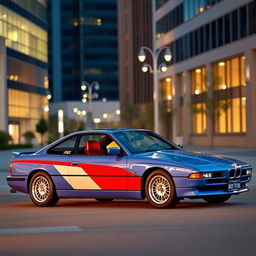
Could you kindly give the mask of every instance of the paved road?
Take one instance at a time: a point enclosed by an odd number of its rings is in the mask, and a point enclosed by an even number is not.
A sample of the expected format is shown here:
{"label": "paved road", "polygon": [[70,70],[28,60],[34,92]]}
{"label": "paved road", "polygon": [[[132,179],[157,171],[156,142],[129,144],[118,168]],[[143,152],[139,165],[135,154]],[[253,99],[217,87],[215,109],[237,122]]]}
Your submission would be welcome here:
{"label": "paved road", "polygon": [[[226,204],[208,205],[202,200],[185,200],[173,209],[160,210],[152,208],[146,201],[129,201],[119,200],[108,203],[101,203],[94,200],[61,200],[56,207],[48,208],[40,208],[33,205],[27,195],[19,194],[9,194],[5,181],[5,177],[8,173],[8,161],[11,156],[10,152],[0,152],[0,255],[7,256],[24,255],[28,256],[33,255],[41,256],[49,255],[60,256],[73,255],[105,255],[117,256],[128,255],[138,256],[142,255],[153,256],[169,255],[226,256],[250,256],[256,254],[256,250],[254,245],[256,234],[256,188],[255,184],[256,156],[256,150],[223,149],[215,151],[208,151],[240,159],[251,163],[254,167],[254,174],[250,191],[238,196],[233,196]],[[189,150],[198,150],[193,147]],[[203,149],[198,151],[207,151]]]}
{"label": "paved road", "polygon": [[70,255],[105,255],[116,256],[128,255],[139,256],[143,255],[152,256],[170,255],[225,256],[250,256],[255,255],[256,219],[256,189],[238,196],[234,196],[227,202],[223,204],[209,205],[202,200],[187,200],[179,204],[176,208],[161,210],[153,208],[145,201],[125,201],[120,200],[107,203],[96,202],[95,200],[62,200],[53,208],[42,208],[34,206],[26,195],[17,194],[11,195],[4,191],[0,192],[0,255],[7,256],[23,255],[30,256],[59,255],[63,256]]}

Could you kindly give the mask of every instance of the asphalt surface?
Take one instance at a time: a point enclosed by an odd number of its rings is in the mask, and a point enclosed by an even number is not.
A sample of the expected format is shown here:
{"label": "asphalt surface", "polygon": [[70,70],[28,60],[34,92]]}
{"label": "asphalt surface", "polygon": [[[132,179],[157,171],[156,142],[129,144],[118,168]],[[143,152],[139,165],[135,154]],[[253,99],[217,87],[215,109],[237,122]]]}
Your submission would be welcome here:
{"label": "asphalt surface", "polygon": [[34,206],[27,195],[17,194],[11,195],[4,191],[0,192],[0,255],[6,256],[25,255],[35,255],[39,256],[52,255],[112,255],[153,255],[194,255],[253,256],[256,251],[254,243],[256,235],[256,190],[252,190],[246,193],[231,197],[229,201],[223,204],[210,205],[201,200],[185,200],[174,208],[161,210],[153,208],[145,201],[130,201],[120,200],[104,203],[93,200],[61,200],[55,207],[43,208]]}
{"label": "asphalt surface", "polygon": [[[174,208],[161,210],[151,207],[147,201],[136,201],[116,200],[112,202],[104,203],[86,199],[62,200],[54,207],[41,208],[33,205],[28,195],[20,194],[10,194],[4,179],[8,173],[8,163],[11,153],[6,151],[0,153],[0,255],[6,256],[25,255],[41,256],[50,255],[72,256],[79,255],[131,255],[135,256],[144,255],[152,256],[165,255],[186,255],[209,256],[213,255],[228,256],[249,256],[256,255],[256,249],[254,243],[256,235],[256,188],[255,184],[256,150],[240,149],[220,149],[213,153],[217,153],[246,161],[252,164],[254,168],[254,175],[250,187],[250,191],[236,196],[232,196],[230,200],[223,204],[210,205],[201,200],[184,200]],[[195,148],[188,148],[194,151],[208,151]]]}

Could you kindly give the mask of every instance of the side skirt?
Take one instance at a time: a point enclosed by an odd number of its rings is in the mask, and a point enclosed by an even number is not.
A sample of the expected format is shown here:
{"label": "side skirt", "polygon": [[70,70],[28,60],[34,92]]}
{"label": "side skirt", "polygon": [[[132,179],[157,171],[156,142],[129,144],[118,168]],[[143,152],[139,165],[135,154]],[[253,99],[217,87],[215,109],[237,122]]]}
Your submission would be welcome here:
{"label": "side skirt", "polygon": [[142,199],[141,195],[141,191],[118,191],[112,190],[106,191],[86,190],[56,190],[58,197],[63,198],[104,198],[123,199]]}

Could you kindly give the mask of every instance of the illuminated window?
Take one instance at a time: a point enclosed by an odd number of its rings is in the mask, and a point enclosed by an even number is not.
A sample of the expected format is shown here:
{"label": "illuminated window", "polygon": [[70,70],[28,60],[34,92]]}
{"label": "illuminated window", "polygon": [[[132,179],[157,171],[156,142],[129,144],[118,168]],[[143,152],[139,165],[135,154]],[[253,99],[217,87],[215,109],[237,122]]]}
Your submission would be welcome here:
{"label": "illuminated window", "polygon": [[206,84],[206,68],[204,67],[200,67],[202,68],[197,68],[191,71],[191,83],[192,97],[192,119],[193,133],[196,134],[205,134],[206,132],[207,127],[206,116],[206,107],[205,98],[200,96],[204,93],[205,93],[207,89]]}
{"label": "illuminated window", "polygon": [[193,104],[192,111],[193,129],[193,133],[196,134],[205,134],[206,132],[206,126],[207,128],[206,121],[206,104],[204,103],[196,103],[198,104]]}
{"label": "illuminated window", "polygon": [[[244,86],[246,85],[245,80],[245,56],[239,56],[213,64],[213,73],[216,80],[215,87],[216,93],[220,99],[217,98],[215,122],[215,133],[246,133],[246,103],[245,90]],[[228,89],[224,95],[223,90]]]}
{"label": "illuminated window", "polygon": [[204,67],[200,67],[202,68],[198,68],[191,71],[191,82],[192,88],[191,86],[192,92],[192,94],[196,94],[197,95],[202,93],[206,91],[206,68]]}
{"label": "illuminated window", "polygon": [[173,91],[173,82],[171,77],[168,77],[163,80],[162,81],[163,95],[163,99],[166,100],[171,100],[173,96],[172,89]]}
{"label": "illuminated window", "polygon": [[244,87],[245,83],[245,58],[244,56],[241,56],[218,62],[213,65],[213,81],[215,89],[221,90],[226,89],[231,87],[235,87],[243,85]]}
{"label": "illuminated window", "polygon": [[48,101],[46,97],[41,95],[10,89],[8,91],[8,102],[9,108],[8,110],[10,119],[11,118],[22,118],[33,119],[38,120],[39,117],[44,116],[45,119],[47,116],[47,114],[44,110],[45,107],[48,106]]}
{"label": "illuminated window", "polygon": [[17,51],[22,53],[33,57],[45,62],[47,62],[47,57],[48,53],[47,46],[47,32],[43,29],[36,25],[19,15],[9,9],[5,7],[0,5],[0,36],[6,38],[6,46]]}

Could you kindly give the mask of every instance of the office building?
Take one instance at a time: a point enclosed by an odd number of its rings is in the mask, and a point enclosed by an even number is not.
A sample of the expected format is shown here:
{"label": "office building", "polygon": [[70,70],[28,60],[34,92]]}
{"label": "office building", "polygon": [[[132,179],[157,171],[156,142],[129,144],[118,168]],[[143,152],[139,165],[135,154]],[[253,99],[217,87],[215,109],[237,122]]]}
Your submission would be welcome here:
{"label": "office building", "polygon": [[116,0],[55,0],[48,2],[49,34],[49,83],[53,97],[53,102],[76,101],[81,101],[81,86],[84,80],[91,84],[94,81],[98,81],[100,85],[99,95],[99,99],[105,98],[109,101],[114,100],[118,100],[118,80],[117,35],[117,5]]}
{"label": "office building", "polygon": [[8,131],[12,138],[14,144],[24,142],[23,134],[27,131],[33,131],[38,138],[35,139],[39,141],[39,134],[36,134],[36,125],[41,117],[48,118],[48,107],[47,90],[48,86],[47,63],[48,56],[47,45],[46,1],[42,0],[29,0],[25,1],[19,0],[0,0],[0,75],[1,79],[0,86],[0,107],[1,111],[0,120],[0,130]]}
{"label": "office building", "polygon": [[152,95],[153,91],[152,74],[141,72],[141,65],[138,60],[137,56],[141,46],[146,46],[152,49],[152,15],[151,0],[139,0],[141,1],[132,0],[128,1],[124,0],[118,0],[118,20],[119,42],[119,81],[120,95],[121,119],[123,127],[130,127],[133,125],[142,125],[144,128],[152,126],[152,102],[153,97]]}
{"label": "office building", "polygon": [[156,10],[155,18],[157,29],[156,33],[157,47],[170,46],[173,57],[166,73],[161,75],[160,86],[165,87],[168,92],[162,100],[170,99],[173,110],[173,130],[172,139],[177,140],[183,139],[185,144],[200,145],[233,146],[256,147],[256,121],[255,117],[256,103],[254,99],[256,95],[256,43],[256,1],[247,0],[195,1],[188,0],[182,1],[177,0],[166,2]]}
{"label": "office building", "polygon": [[[254,147],[256,146],[256,121],[255,117],[256,105],[256,74],[256,1],[248,0],[205,0],[201,1],[191,0],[160,0],[155,2],[157,7],[153,20],[156,24],[156,33],[154,37],[158,49],[164,46],[170,47],[172,54],[172,59],[168,66],[167,72],[159,74],[159,88],[162,92],[162,99],[159,105],[165,106],[170,115],[161,117],[162,134],[176,142],[188,145]],[[148,92],[140,92],[144,94]]]}

